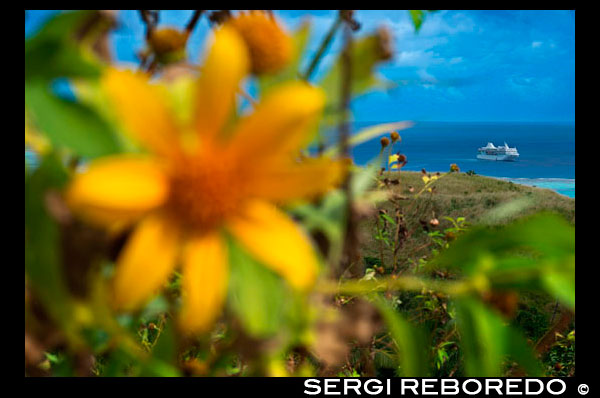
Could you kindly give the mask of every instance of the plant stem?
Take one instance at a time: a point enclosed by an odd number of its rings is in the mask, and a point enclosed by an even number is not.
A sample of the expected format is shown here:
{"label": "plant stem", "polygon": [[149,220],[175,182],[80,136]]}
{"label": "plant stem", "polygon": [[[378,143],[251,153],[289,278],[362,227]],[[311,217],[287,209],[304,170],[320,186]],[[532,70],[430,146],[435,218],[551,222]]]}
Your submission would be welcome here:
{"label": "plant stem", "polygon": [[[352,32],[349,24],[344,24],[344,49],[342,53],[341,76],[341,101],[339,105],[339,111],[341,115],[339,127],[339,152],[341,157],[347,159],[351,159],[349,140],[350,135],[349,112],[351,96],[352,58]],[[343,187],[346,198],[346,227],[345,236],[344,255],[338,271],[338,277],[342,275],[344,269],[348,268],[352,277],[361,277],[365,270],[359,269],[360,264],[356,261],[359,256],[358,249],[359,245],[357,231],[357,224],[356,215],[354,211],[351,182],[352,181],[350,172],[346,177]]]}
{"label": "plant stem", "polygon": [[461,295],[476,290],[475,286],[467,280],[459,281],[433,280],[429,280],[407,275],[408,276],[391,277],[387,277],[376,280],[348,280],[341,283],[329,280],[323,280],[314,287],[316,291],[328,294],[361,295],[391,290],[421,291],[422,289],[433,290],[448,295]]}
{"label": "plant stem", "polygon": [[204,11],[205,10],[195,10],[193,15],[192,16],[185,29],[188,34],[192,32],[198,21]]}
{"label": "plant stem", "polygon": [[313,58],[309,66],[305,72],[301,75],[302,79],[306,80],[308,81],[313,73],[325,52],[330,45],[334,37],[336,32],[343,21],[339,16],[338,16],[331,27],[327,34],[323,40],[317,52]]}
{"label": "plant stem", "polygon": [[158,11],[154,10],[139,10],[141,17],[144,22],[146,26],[146,39],[148,40],[151,36],[152,32],[158,23],[159,19],[159,15]]}

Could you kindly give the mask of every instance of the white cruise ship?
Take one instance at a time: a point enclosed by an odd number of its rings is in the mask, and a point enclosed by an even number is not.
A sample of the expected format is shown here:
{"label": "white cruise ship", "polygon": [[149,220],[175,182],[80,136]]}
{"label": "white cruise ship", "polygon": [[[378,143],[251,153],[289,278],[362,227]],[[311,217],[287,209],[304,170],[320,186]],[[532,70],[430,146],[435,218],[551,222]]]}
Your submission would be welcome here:
{"label": "white cruise ship", "polygon": [[478,152],[477,159],[500,161],[515,161],[519,156],[516,147],[510,148],[505,142],[503,146],[494,147],[493,143],[488,142],[486,146],[478,148]]}

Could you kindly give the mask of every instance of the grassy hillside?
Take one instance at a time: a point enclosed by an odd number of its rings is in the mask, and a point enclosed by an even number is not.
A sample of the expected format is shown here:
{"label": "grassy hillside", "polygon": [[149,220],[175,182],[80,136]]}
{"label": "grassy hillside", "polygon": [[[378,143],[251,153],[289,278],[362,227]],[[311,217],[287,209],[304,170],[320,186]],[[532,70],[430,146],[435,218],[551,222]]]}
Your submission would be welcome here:
{"label": "grassy hillside", "polygon": [[[362,254],[367,268],[378,274],[395,274],[400,275],[422,269],[419,264],[430,259],[459,233],[454,223],[444,217],[460,221],[464,218],[465,224],[458,223],[460,227],[468,228],[476,224],[499,225],[541,211],[556,212],[573,225],[575,221],[575,200],[561,195],[551,190],[525,186],[492,178],[462,173],[443,174],[431,186],[432,192],[423,189],[425,184],[422,172],[389,172],[379,177],[391,192],[389,199],[380,203],[376,212],[363,220],[359,227]],[[504,313],[515,327],[521,330],[540,355],[547,374],[557,376],[573,375],[575,371],[574,358],[574,345],[566,337],[569,331],[574,331],[574,323],[570,313],[558,307],[556,300],[543,293],[522,291],[518,294],[502,293],[489,299],[492,306]],[[401,292],[398,297],[401,301],[404,315],[409,319],[428,327],[433,336],[438,336],[435,331],[445,328],[448,320],[435,311],[436,306],[445,300],[428,299],[428,295],[406,292]],[[461,355],[456,347],[449,351],[450,359],[435,371],[438,376],[461,374]],[[454,278],[450,273],[435,273],[436,278]],[[565,335],[561,341],[555,339],[555,331]],[[499,213],[499,209],[506,208],[512,205],[512,211]],[[399,244],[394,261],[394,249],[397,236]],[[435,344],[442,344],[445,340],[434,337]],[[511,375],[513,371],[508,367],[505,375]]]}
{"label": "grassy hillside", "polygon": [[[379,178],[389,180],[388,186],[392,192],[392,201],[381,203],[378,209],[386,211],[390,217],[395,218],[395,202],[399,204],[406,226],[406,238],[398,252],[399,267],[403,267],[409,259],[415,261],[420,257],[426,256],[436,246],[428,233],[436,230],[442,232],[446,229],[452,227],[452,223],[443,217],[459,218],[464,217],[466,222],[472,225],[484,222],[498,224],[507,223],[517,218],[543,210],[557,212],[574,225],[575,219],[575,199],[566,197],[551,190],[521,185],[488,177],[455,173],[443,176],[433,184],[433,192],[423,192],[415,199],[416,194],[424,187],[422,172],[403,172],[387,172]],[[360,227],[364,256],[379,258],[379,245],[374,238],[376,227],[376,216],[364,222]],[[493,221],[489,216],[492,209],[518,199],[528,199],[526,207],[509,216]],[[391,260],[391,250],[385,250],[384,261],[389,267]],[[436,227],[429,222],[436,218],[440,223]]]}

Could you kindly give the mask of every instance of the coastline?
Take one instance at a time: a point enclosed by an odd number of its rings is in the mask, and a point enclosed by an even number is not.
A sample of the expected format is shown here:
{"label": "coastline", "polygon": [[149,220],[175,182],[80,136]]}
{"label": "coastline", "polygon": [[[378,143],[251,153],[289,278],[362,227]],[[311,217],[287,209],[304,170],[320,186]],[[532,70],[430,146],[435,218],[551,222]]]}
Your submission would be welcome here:
{"label": "coastline", "polygon": [[505,177],[485,176],[487,177],[499,179],[505,181],[514,182],[512,183],[523,185],[540,188],[550,189],[564,196],[575,199],[575,179],[559,178],[529,178],[523,177],[519,178],[509,177]]}

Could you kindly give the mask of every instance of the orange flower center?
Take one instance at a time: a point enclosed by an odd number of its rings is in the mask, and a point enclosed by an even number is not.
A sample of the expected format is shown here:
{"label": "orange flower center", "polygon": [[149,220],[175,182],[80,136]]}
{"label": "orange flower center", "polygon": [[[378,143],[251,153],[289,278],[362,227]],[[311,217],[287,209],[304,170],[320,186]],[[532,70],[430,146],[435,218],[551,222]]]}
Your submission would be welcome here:
{"label": "orange flower center", "polygon": [[195,229],[211,229],[217,227],[229,216],[237,212],[244,196],[243,191],[244,179],[242,175],[243,171],[237,166],[236,162],[229,162],[224,159],[212,156],[199,158],[186,158],[177,162],[170,177],[170,196],[167,207],[181,223]]}

